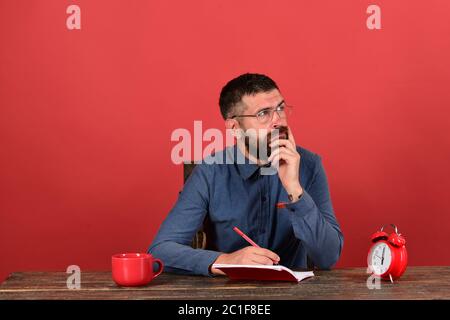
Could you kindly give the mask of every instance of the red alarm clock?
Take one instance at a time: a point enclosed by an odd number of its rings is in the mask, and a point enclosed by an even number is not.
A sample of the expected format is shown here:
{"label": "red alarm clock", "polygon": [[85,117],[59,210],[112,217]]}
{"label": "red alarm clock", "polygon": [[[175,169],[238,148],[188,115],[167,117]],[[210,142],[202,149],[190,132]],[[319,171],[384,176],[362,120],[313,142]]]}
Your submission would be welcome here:
{"label": "red alarm clock", "polygon": [[398,233],[398,229],[395,225],[391,224],[395,231],[396,232],[389,235],[383,231],[384,225],[380,230],[373,234],[371,238],[372,244],[369,251],[367,260],[369,269],[374,275],[386,280],[394,280],[399,278],[404,272],[407,266],[407,253],[405,245],[406,241],[402,235]]}

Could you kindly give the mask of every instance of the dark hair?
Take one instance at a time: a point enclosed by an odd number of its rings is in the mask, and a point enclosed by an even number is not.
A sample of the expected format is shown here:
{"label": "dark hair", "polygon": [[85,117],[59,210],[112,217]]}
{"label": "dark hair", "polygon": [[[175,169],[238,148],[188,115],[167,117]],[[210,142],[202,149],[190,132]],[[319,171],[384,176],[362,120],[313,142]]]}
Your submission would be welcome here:
{"label": "dark hair", "polygon": [[265,75],[261,74],[257,74],[245,73],[231,80],[223,87],[220,94],[219,103],[221,113],[224,119],[229,118],[234,110],[234,108],[242,99],[246,95],[254,95],[261,92],[266,92],[275,89],[279,89],[276,83],[272,79]]}

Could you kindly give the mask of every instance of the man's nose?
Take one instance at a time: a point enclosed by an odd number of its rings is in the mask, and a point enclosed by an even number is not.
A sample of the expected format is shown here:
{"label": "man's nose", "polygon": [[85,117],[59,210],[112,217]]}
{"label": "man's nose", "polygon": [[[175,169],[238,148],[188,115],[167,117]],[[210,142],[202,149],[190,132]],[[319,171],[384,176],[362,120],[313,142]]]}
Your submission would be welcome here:
{"label": "man's nose", "polygon": [[275,127],[276,127],[282,124],[281,122],[281,118],[278,113],[279,112],[274,111],[272,119],[272,125],[270,126]]}

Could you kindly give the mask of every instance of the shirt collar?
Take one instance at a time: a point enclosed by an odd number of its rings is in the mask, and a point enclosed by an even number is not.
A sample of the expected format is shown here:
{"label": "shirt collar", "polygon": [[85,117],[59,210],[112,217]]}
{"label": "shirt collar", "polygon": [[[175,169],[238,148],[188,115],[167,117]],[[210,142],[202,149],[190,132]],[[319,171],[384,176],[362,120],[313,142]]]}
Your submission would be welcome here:
{"label": "shirt collar", "polygon": [[[248,158],[243,155],[239,148],[238,148],[236,144],[235,144],[233,148],[228,148],[230,154],[227,156],[231,156],[237,168],[239,173],[244,180],[246,180],[252,176],[255,172],[259,170],[260,168],[257,164]],[[239,163],[238,164],[238,159],[242,161],[242,159],[245,159],[245,163]]]}

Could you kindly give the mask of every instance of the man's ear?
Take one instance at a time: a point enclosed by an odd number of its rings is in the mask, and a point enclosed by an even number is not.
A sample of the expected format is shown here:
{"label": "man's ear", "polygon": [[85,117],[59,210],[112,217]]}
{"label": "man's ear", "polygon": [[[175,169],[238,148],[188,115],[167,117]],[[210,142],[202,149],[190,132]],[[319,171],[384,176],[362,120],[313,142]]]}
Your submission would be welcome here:
{"label": "man's ear", "polygon": [[230,118],[225,120],[225,128],[228,129],[235,129],[237,124],[236,125],[236,120],[232,119],[231,120]]}
{"label": "man's ear", "polygon": [[240,138],[240,134],[241,130],[240,126],[237,120],[233,119],[226,119],[225,122],[225,126],[227,130],[231,130],[232,135],[236,138]]}

